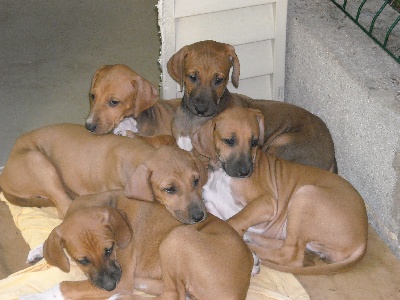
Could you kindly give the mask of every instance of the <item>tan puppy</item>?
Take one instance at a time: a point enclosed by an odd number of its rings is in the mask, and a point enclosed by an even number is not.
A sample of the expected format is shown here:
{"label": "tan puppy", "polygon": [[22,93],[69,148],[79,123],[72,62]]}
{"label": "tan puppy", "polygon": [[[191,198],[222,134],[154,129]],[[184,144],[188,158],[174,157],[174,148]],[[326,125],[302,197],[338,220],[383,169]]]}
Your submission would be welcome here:
{"label": "tan puppy", "polygon": [[23,135],[18,139],[11,152],[3,171],[0,175],[0,185],[7,199],[17,205],[34,206],[46,206],[53,205],[57,207],[60,217],[64,216],[72,200],[78,195],[91,194],[125,187],[125,196],[150,201],[156,200],[165,205],[170,212],[179,220],[185,223],[193,223],[205,219],[205,209],[201,196],[201,188],[206,181],[207,175],[202,164],[193,155],[175,146],[162,146],[156,149],[141,138],[130,138],[109,134],[101,136],[93,135],[81,125],[73,124],[59,124],[44,127]]}
{"label": "tan puppy", "polygon": [[[226,110],[200,128],[193,136],[193,146],[201,154],[211,159],[214,169],[210,172],[208,182],[203,188],[203,197],[209,212],[225,220],[242,235],[246,234],[250,246],[265,265],[283,271],[301,274],[315,274],[336,272],[353,264],[363,257],[367,244],[367,230],[368,226],[366,210],[363,200],[356,190],[345,180],[336,174],[316,168],[286,161],[262,152],[258,145],[262,143],[264,124],[261,112],[253,109],[234,107]],[[329,263],[322,266],[303,266],[306,248],[315,253]],[[241,173],[242,167],[251,164],[251,176],[242,178],[229,177],[229,174]]]}
{"label": "tan puppy", "polygon": [[44,293],[31,296],[23,299],[61,299],[106,298],[116,294],[124,295],[124,299],[128,298],[137,299],[132,293],[135,288],[148,294],[161,295],[160,299],[187,299],[186,295],[191,299],[245,299],[249,287],[253,261],[251,252],[237,233],[226,223],[211,215],[202,222],[194,225],[183,225],[173,218],[162,205],[125,198],[122,191],[113,191],[100,194],[83,196],[76,199],[71,206],[63,223],[54,229],[44,244],[44,256],[48,263],[58,267],[65,272],[70,271],[70,262],[64,251],[74,260],[89,279],[81,282],[65,281]]}
{"label": "tan puppy", "polygon": [[[267,100],[254,100],[242,95],[230,93],[226,87],[228,83],[230,69],[233,68],[231,78],[232,84],[237,88],[239,84],[240,64],[233,46],[208,40],[195,43],[184,47],[171,57],[168,63],[168,71],[170,75],[184,90],[182,104],[177,110],[173,123],[173,133],[180,147],[187,150],[191,150],[190,135],[210,118],[214,117],[227,108],[233,106],[239,106],[256,108],[261,111],[265,119],[265,125],[263,151],[291,161],[313,166],[332,171],[337,172],[333,141],[329,131],[324,122],[317,116],[299,107],[286,103]],[[240,176],[249,174],[236,174]]]}
{"label": "tan puppy", "polygon": [[124,135],[124,130],[131,130],[144,136],[157,135],[171,135],[171,124],[174,112],[179,105],[181,101],[177,99],[169,101],[160,100],[158,91],[150,82],[143,78],[125,65],[118,64],[116,65],[106,65],[97,70],[93,78],[89,95],[90,105],[90,111],[85,124],[86,128],[90,131],[96,134],[103,134],[113,131],[116,133]]}

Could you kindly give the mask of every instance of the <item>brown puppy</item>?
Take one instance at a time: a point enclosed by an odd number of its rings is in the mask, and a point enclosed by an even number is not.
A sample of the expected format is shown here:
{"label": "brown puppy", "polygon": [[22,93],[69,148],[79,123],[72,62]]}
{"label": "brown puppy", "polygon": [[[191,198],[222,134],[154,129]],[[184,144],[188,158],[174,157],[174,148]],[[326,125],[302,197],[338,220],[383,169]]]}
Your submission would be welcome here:
{"label": "brown puppy", "polygon": [[100,136],[93,135],[81,125],[73,124],[59,124],[44,127],[23,135],[18,139],[11,152],[3,171],[0,175],[0,185],[9,201],[18,205],[33,206],[46,206],[53,205],[57,207],[60,217],[64,216],[72,200],[78,195],[91,194],[125,187],[125,194],[129,197],[151,201],[156,200],[165,205],[176,218],[185,223],[194,223],[204,219],[206,212],[201,196],[201,188],[206,181],[207,175],[202,164],[192,155],[176,146],[162,146],[156,149],[141,138],[130,138],[108,134]]}
{"label": "brown puppy", "polygon": [[[144,136],[157,135],[171,135],[171,124],[174,112],[180,103],[179,99],[168,101],[160,100],[158,91],[152,84],[125,65],[118,64],[116,65],[106,65],[97,70],[93,78],[89,95],[90,105],[90,111],[85,124],[86,128],[90,131],[96,134],[103,134],[113,131],[123,135],[125,130],[131,130]],[[118,127],[122,121],[121,127]]]}
{"label": "brown puppy", "polygon": [[132,293],[135,288],[148,294],[161,295],[160,299],[187,299],[186,295],[191,299],[245,299],[249,286],[253,260],[251,252],[235,230],[211,214],[203,222],[192,225],[183,225],[173,218],[162,205],[125,198],[122,191],[112,191],[94,195],[87,195],[77,198],[70,207],[63,223],[54,229],[44,244],[44,257],[49,264],[56,266],[65,272],[70,271],[70,262],[64,251],[73,259],[89,279],[81,282],[65,281],[42,294],[34,295],[25,299],[48,299],[57,295],[59,299],[107,298],[117,293],[127,298],[137,299]]}
{"label": "brown puppy", "polygon": [[185,90],[181,105],[176,112],[173,122],[173,134],[181,148],[188,150],[192,149],[190,138],[191,134],[207,121],[229,107],[234,106],[250,107],[260,109],[265,119],[265,125],[263,151],[291,161],[313,166],[332,171],[337,172],[334,150],[334,145],[329,131],[324,122],[317,116],[299,107],[286,103],[267,100],[254,100],[242,95],[230,93],[226,88],[229,78],[229,70],[233,67],[231,79],[232,83],[237,88],[239,84],[240,64],[233,46],[208,40],[195,43],[184,47],[171,57],[168,63],[168,71],[170,75]]}
{"label": "brown puppy", "polygon": [[[264,124],[261,112],[253,109],[234,107],[226,110],[200,128],[192,137],[193,146],[203,155],[211,159],[213,166],[208,182],[203,188],[203,196],[208,211],[225,220],[242,235],[246,234],[250,246],[265,265],[283,271],[301,274],[316,274],[337,272],[353,264],[362,258],[366,250],[368,225],[366,210],[363,200],[356,190],[345,180],[336,174],[317,168],[289,162],[268,154],[263,153],[257,144],[262,142]],[[303,266],[306,249],[313,251],[330,264],[307,267]],[[251,173],[250,177],[238,178],[230,177],[231,173],[235,174],[240,173],[242,168],[250,164]]]}

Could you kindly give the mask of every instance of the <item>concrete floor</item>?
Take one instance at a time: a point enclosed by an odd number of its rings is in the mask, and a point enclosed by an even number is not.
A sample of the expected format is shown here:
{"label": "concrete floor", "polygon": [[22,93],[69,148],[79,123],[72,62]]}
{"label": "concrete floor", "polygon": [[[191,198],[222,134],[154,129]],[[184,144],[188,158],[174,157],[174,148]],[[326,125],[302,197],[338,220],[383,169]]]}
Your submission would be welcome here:
{"label": "concrete floor", "polygon": [[14,142],[21,133],[52,123],[83,123],[89,109],[88,95],[91,79],[97,68],[104,64],[124,63],[156,85],[158,85],[160,73],[157,61],[160,53],[160,39],[158,33],[156,0],[122,0],[114,1],[102,0],[90,1],[72,0],[36,1],[6,0],[0,2],[0,124],[0,166],[4,165]]}

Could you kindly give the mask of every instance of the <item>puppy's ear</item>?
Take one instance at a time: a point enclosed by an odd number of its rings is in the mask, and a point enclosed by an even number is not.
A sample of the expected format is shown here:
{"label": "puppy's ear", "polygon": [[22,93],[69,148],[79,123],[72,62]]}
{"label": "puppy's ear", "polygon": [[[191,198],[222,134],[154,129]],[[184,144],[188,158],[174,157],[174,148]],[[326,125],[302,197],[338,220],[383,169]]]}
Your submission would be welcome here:
{"label": "puppy's ear", "polygon": [[262,146],[264,143],[264,135],[265,129],[264,120],[264,116],[261,112],[260,110],[256,109],[248,108],[255,116],[257,119],[259,126],[259,143],[258,141],[259,146]]}
{"label": "puppy's ear", "polygon": [[136,91],[136,95],[133,103],[134,109],[133,113],[135,118],[136,118],[145,110],[151,107],[156,103],[159,98],[159,93],[155,87],[148,81],[140,76],[135,76],[132,80],[132,86]]}
{"label": "puppy's ear", "polygon": [[233,69],[231,77],[231,81],[234,87],[238,89],[239,83],[240,69],[240,65],[239,60],[236,54],[234,47],[230,45],[227,45],[227,51],[230,58]]}
{"label": "puppy's ear", "polygon": [[64,251],[62,239],[60,235],[60,225],[54,228],[45,242],[43,251],[44,257],[49,264],[57,267],[65,272],[70,272],[70,263],[68,258]]}
{"label": "puppy's ear", "polygon": [[194,155],[192,151],[191,153],[194,159],[199,170],[200,178],[200,186],[204,186],[207,182],[208,178],[208,174],[206,166],[208,162],[205,162],[200,159]]}
{"label": "puppy's ear", "polygon": [[145,164],[140,164],[132,174],[128,180],[127,184],[125,186],[124,193],[126,197],[141,200],[150,201],[154,201],[154,195],[153,195],[150,183],[151,172]]}
{"label": "puppy's ear", "polygon": [[104,69],[109,67],[111,67],[107,65],[103,65],[98,69],[97,69],[92,79],[91,87],[93,87],[94,86],[99,75]]}
{"label": "puppy's ear", "polygon": [[167,64],[167,69],[169,74],[173,80],[180,84],[181,90],[183,89],[184,67],[184,60],[187,55],[187,46],[184,46],[170,58]]}
{"label": "puppy's ear", "polygon": [[195,150],[199,152],[202,155],[211,159],[215,163],[217,162],[217,158],[215,149],[214,138],[213,134],[214,134],[215,125],[213,121],[209,120],[196,131],[195,131],[191,137],[192,144]]}
{"label": "puppy's ear", "polygon": [[133,234],[131,226],[124,212],[120,210],[116,209],[107,209],[106,221],[111,230],[114,234],[116,243],[118,247],[122,249],[126,247],[130,242],[132,240]]}

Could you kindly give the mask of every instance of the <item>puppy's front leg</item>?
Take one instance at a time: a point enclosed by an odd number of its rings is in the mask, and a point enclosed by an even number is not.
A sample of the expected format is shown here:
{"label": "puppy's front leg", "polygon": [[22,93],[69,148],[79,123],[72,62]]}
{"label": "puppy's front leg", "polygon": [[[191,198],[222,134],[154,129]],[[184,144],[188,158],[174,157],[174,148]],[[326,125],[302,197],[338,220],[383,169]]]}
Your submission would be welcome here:
{"label": "puppy's front leg", "polygon": [[20,300],[51,300],[49,299],[57,300],[61,300],[65,299],[62,294],[60,290],[60,284],[57,284],[48,290],[44,291],[45,292],[29,295],[27,295],[19,297]]}
{"label": "puppy's front leg", "polygon": [[253,200],[246,205],[241,211],[227,220],[227,223],[233,227],[242,237],[250,227],[262,223],[267,222],[273,219],[276,213],[275,200],[271,201],[268,197],[263,196]]}
{"label": "puppy's front leg", "polygon": [[88,279],[83,281],[64,281],[60,283],[60,290],[65,300],[66,299],[82,299],[99,298],[103,298],[105,299],[110,297],[113,295],[118,293],[118,287],[113,291],[107,291],[103,289],[97,287],[92,283]]}
{"label": "puppy's front leg", "polygon": [[22,300],[63,300],[65,299],[72,300],[76,299],[77,300],[83,299],[100,298],[106,299],[118,293],[117,291],[113,291],[109,292],[105,290],[96,287],[88,280],[83,281],[64,281],[41,293],[23,296],[19,298]]}

